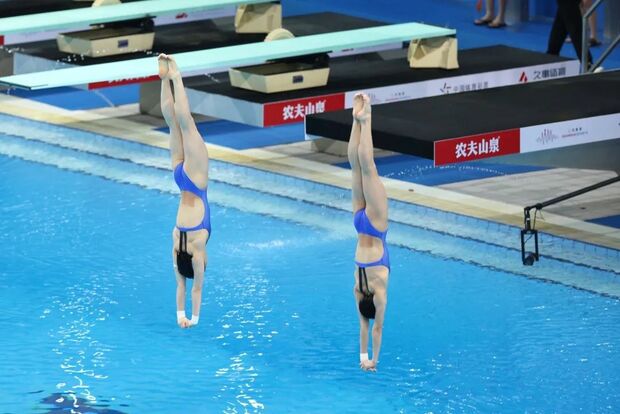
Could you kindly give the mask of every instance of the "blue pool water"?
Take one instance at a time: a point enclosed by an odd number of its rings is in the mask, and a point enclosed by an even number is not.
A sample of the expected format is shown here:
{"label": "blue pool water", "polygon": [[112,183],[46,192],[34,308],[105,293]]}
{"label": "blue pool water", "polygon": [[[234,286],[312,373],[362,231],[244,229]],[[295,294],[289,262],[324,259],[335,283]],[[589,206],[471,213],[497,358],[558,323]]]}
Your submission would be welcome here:
{"label": "blue pool water", "polygon": [[[411,155],[399,154],[386,156],[375,159],[378,172],[381,177],[392,178],[404,181],[430,186],[438,186],[451,183],[482,179],[486,178],[544,170],[548,168],[544,167],[521,165],[506,165],[490,162],[467,162],[435,167],[433,160]],[[343,168],[350,168],[349,162],[336,164]]]}
{"label": "blue pool water", "polygon": [[[0,413],[100,412],[119,413],[349,413],[617,413],[620,409],[620,301],[614,296],[566,286],[579,276],[607,289],[618,282],[613,252],[597,266],[548,258],[537,267],[521,271],[514,251],[501,245],[502,233],[491,244],[430,229],[391,223],[391,257],[393,264],[381,362],[375,375],[358,370],[357,321],[352,295],[355,236],[349,212],[317,202],[298,201],[292,192],[283,197],[253,189],[286,186],[289,179],[213,162],[210,194],[213,226],[200,326],[185,332],[176,327],[170,236],[178,201],[164,152],[77,131],[0,116],[0,282]],[[541,280],[554,272],[572,278],[554,284]],[[297,189],[317,193],[320,186],[297,181]],[[343,190],[336,195],[334,203],[350,204]],[[579,258],[599,254],[595,248],[578,252]],[[142,157],[139,165],[120,158]],[[467,231],[468,221],[456,221]],[[95,151],[111,151],[103,156],[91,153]]]}

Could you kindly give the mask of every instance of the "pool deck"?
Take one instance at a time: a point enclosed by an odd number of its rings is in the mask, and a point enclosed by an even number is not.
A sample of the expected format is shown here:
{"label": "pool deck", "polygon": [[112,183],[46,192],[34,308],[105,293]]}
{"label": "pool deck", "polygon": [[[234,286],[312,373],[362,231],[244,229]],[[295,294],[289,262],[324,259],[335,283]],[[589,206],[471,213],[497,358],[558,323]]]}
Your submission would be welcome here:
{"label": "pool deck", "polygon": [[[615,176],[615,172],[571,169],[550,169],[545,170],[443,185],[439,187],[431,187],[389,178],[382,177],[389,198],[409,203],[413,203],[437,209],[519,227],[523,226],[523,207],[531,203],[533,193],[535,202],[557,195],[552,192],[576,189]],[[0,95],[0,113],[79,129],[162,148],[168,149],[168,135],[153,128],[163,125],[163,120],[140,114],[137,103],[108,108],[87,110],[69,110],[27,99],[4,95]],[[346,159],[316,152],[311,147],[311,143],[306,141],[261,148],[238,150],[212,144],[207,144],[212,159],[286,175],[346,189],[350,189],[350,170],[332,165]],[[536,225],[539,230],[555,235],[620,250],[620,229],[583,221],[587,218],[581,212],[578,199],[552,211],[545,210],[543,219],[539,218]],[[593,202],[601,215],[611,216],[620,214],[620,185],[615,184],[592,194],[588,201]],[[525,187],[536,188],[535,193],[522,191]]]}

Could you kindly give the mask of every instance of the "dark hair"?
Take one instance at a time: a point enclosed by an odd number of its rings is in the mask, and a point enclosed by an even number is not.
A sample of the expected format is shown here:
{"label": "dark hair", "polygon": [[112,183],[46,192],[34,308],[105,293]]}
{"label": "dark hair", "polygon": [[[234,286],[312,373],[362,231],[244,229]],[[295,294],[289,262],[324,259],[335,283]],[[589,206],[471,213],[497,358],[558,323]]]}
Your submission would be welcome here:
{"label": "dark hair", "polygon": [[183,276],[187,278],[194,278],[194,273],[192,261],[192,255],[190,255],[186,252],[180,250],[177,254],[177,269],[179,273]]}
{"label": "dark hair", "polygon": [[362,299],[358,302],[358,308],[361,314],[367,319],[374,319],[376,311],[375,306],[373,300],[373,295],[364,295]]}

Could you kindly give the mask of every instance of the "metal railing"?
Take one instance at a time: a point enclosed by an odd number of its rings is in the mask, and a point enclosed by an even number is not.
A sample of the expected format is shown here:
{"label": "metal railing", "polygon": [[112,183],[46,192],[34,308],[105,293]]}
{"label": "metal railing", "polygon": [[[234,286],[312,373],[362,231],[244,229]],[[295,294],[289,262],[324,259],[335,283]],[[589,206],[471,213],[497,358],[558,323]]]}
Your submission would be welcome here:
{"label": "metal railing", "polygon": [[[535,228],[536,218],[536,213],[546,207],[597,189],[620,181],[620,175],[589,186],[557,197],[550,200],[538,203],[524,208],[524,227],[521,231],[521,252],[523,265],[530,266],[540,259],[539,248],[538,232]],[[534,251],[526,251],[526,243],[533,237],[534,239]],[[535,209],[533,221],[532,220],[530,210]]]}
{"label": "metal railing", "polygon": [[581,73],[591,73],[595,71],[620,42],[620,34],[618,34],[608,47],[603,52],[597,61],[588,66],[589,62],[588,63],[589,44],[587,32],[588,32],[588,19],[596,9],[604,0],[597,0],[588,10],[583,13],[582,20],[582,40]]}

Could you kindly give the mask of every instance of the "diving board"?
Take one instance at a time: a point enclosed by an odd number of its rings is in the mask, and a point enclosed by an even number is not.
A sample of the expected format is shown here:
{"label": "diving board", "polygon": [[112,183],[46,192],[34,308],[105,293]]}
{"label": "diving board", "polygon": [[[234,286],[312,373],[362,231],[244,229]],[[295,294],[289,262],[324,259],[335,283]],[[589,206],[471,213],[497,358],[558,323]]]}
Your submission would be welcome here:
{"label": "diving board", "polygon": [[253,4],[268,3],[273,0],[145,0],[128,3],[96,7],[91,7],[10,17],[0,19],[0,36],[18,33],[26,33],[59,29],[96,24],[148,18],[167,15],[174,15],[180,13],[188,13],[223,8],[245,4]]}
{"label": "diving board", "polygon": [[[456,30],[417,23],[399,24],[312,35],[269,42],[254,43],[176,54],[175,59],[183,75],[217,72],[236,66],[256,64],[271,60],[359,48],[365,48],[419,39],[452,36],[456,34]],[[156,57],[145,58],[26,74],[9,76],[0,78],[1,84],[35,90],[58,87],[83,85],[100,82],[132,79],[149,78],[157,74],[158,67]]]}

